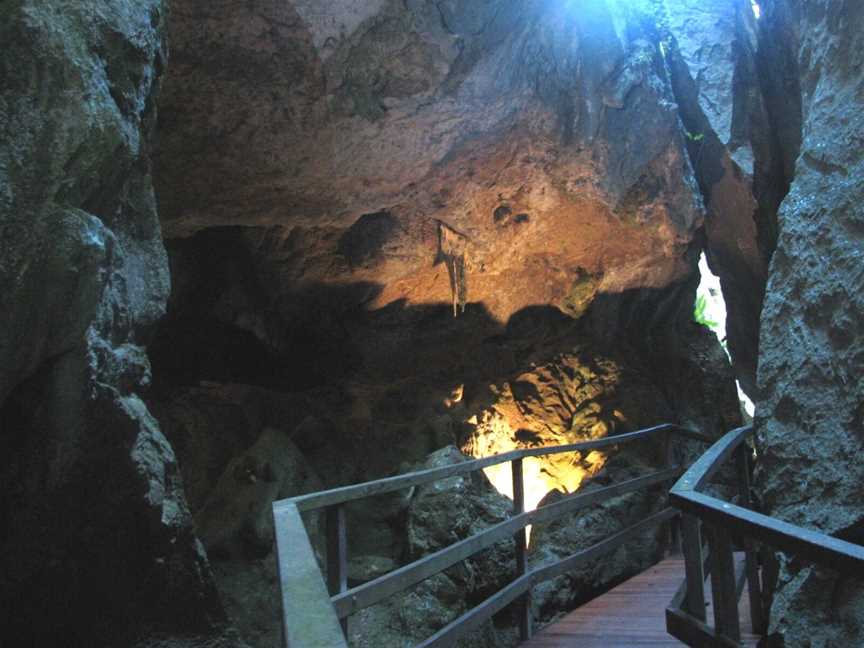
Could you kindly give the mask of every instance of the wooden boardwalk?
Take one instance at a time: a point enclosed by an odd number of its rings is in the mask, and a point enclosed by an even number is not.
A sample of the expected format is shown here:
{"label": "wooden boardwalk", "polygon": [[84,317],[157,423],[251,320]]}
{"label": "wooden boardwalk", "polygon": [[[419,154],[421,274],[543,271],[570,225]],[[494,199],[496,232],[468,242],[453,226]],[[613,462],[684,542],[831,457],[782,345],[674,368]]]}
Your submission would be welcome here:
{"label": "wooden boardwalk", "polygon": [[[684,579],[684,560],[680,555],[668,558],[577,609],[558,621],[539,631],[535,637],[521,646],[528,648],[624,648],[646,646],[657,648],[680,648],[683,644],[666,633],[665,610]],[[746,592],[741,601],[740,612],[743,646],[756,646],[758,637],[747,633],[750,629],[749,607]],[[710,601],[710,585],[706,590],[706,600]],[[713,613],[709,605],[707,612],[710,621]]]}

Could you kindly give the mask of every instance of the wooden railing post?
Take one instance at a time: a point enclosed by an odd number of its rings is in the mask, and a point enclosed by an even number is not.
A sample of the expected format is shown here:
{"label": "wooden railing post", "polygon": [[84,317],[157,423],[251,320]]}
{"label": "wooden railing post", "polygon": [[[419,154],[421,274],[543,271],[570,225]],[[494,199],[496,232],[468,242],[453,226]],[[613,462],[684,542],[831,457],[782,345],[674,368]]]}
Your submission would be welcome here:
{"label": "wooden railing post", "polygon": [[[673,441],[673,431],[669,430],[664,434],[663,441],[663,451],[665,467],[670,468],[677,465],[675,454],[675,447]],[[680,530],[681,521],[680,516],[670,520],[669,525],[671,554],[681,550],[681,535]]]}
{"label": "wooden railing post", "polygon": [[[523,459],[519,458],[511,461],[513,492],[513,515],[519,515],[525,511],[524,499]],[[518,611],[520,637],[522,641],[528,641],[532,635],[531,604],[531,592],[530,587],[527,592],[520,596],[516,603]],[[528,571],[527,550],[527,530],[523,527],[514,535],[517,578],[522,576]]]}
{"label": "wooden railing post", "polygon": [[734,641],[740,641],[740,627],[738,611],[738,602],[732,540],[728,530],[719,526],[707,528],[708,534],[711,568],[711,581],[713,600],[715,629],[718,634]]}
{"label": "wooden railing post", "polygon": [[687,612],[701,621],[706,621],[704,589],[704,563],[702,551],[702,542],[698,517],[684,513],[681,518],[683,551],[684,555],[686,581],[687,585],[685,603]]}
{"label": "wooden railing post", "polygon": [[283,501],[273,506],[274,529],[276,537],[276,556],[282,607],[282,626],[284,642],[283,648],[298,648],[308,646],[326,646],[330,648],[348,648],[341,628],[311,543],[298,507],[292,502]]}
{"label": "wooden railing post", "polygon": [[[326,508],[327,558],[327,583],[329,592],[332,597],[347,590],[347,535],[344,505],[338,504]],[[347,617],[339,621],[343,631],[347,639],[348,629],[348,621]]]}
{"label": "wooden railing post", "polygon": [[[745,538],[745,567],[747,580],[752,629],[755,634],[764,634],[767,629],[762,604],[762,592],[756,547],[753,541]],[[739,494],[741,506],[751,510],[753,503],[751,495],[750,481],[751,469],[749,447],[746,442],[741,444],[737,452],[736,458],[739,482]]]}
{"label": "wooden railing post", "polygon": [[[295,497],[273,503],[282,604],[284,637],[289,646],[312,646],[345,647],[350,616],[445,570],[483,550],[513,538],[518,576],[507,586],[447,625],[420,645],[428,647],[452,646],[456,640],[476,630],[494,615],[515,603],[519,605],[521,638],[529,640],[532,633],[531,588],[535,584],[553,579],[611,552],[654,526],[664,525],[678,514],[672,507],[662,510],[596,544],[551,564],[529,569],[526,522],[541,524],[614,497],[667,483],[681,472],[677,466],[585,492],[566,496],[559,501],[532,512],[525,512],[524,459],[536,456],[588,451],[648,438],[668,432],[672,426],[663,425],[621,435],[561,446],[522,449],[498,455]],[[514,495],[514,516],[473,535],[371,581],[348,589],[346,513],[351,502],[473,472],[511,461]],[[327,579],[323,578],[301,515],[322,510],[326,518],[326,563]]]}

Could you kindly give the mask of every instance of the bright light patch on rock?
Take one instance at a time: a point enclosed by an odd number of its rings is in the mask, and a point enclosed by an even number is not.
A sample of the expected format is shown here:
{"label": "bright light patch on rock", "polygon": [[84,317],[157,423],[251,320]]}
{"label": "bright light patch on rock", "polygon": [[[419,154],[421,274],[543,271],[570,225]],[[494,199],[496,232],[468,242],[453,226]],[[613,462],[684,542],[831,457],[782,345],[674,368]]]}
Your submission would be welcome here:
{"label": "bright light patch on rock", "polygon": [[751,0],[751,6],[754,14],[757,20],[762,17],[761,16],[761,9],[760,5],[755,1],[757,0]]}
{"label": "bright light patch on rock", "polygon": [[[721,288],[719,277],[713,274],[709,267],[704,251],[700,258],[699,269],[701,277],[694,310],[694,319],[709,328],[714,332],[727,354],[729,355],[726,339],[726,307]],[[747,395],[743,391],[740,384],[736,381],[739,396],[744,410],[752,417],[754,413],[754,405]]]}
{"label": "bright light patch on rock", "polygon": [[[524,504],[526,512],[535,510],[542,499],[550,492],[556,489],[571,493],[575,492],[580,486],[585,477],[589,474],[588,470],[575,466],[567,474],[554,476],[548,472],[547,467],[548,461],[537,457],[530,457],[523,460]],[[509,499],[513,500],[513,485],[511,463],[501,464],[485,468],[484,473],[497,491]],[[603,463],[604,457],[597,452],[589,454],[589,458],[598,461],[598,469]],[[531,525],[526,527],[527,539],[530,542]]]}
{"label": "bright light patch on rock", "polygon": [[[606,458],[603,453],[592,451],[583,457],[580,453],[572,453],[553,455],[546,457],[527,457],[523,461],[524,504],[526,512],[535,510],[542,499],[552,491],[557,490],[570,494],[578,490],[585,478],[595,473],[603,467]],[[517,442],[514,430],[505,418],[500,416],[490,416],[480,425],[486,428],[486,432],[476,437],[472,453],[475,457],[480,458],[512,451],[522,447]],[[484,473],[497,491],[508,498],[513,500],[513,484],[511,462],[484,468]],[[531,526],[526,529],[530,541]]]}

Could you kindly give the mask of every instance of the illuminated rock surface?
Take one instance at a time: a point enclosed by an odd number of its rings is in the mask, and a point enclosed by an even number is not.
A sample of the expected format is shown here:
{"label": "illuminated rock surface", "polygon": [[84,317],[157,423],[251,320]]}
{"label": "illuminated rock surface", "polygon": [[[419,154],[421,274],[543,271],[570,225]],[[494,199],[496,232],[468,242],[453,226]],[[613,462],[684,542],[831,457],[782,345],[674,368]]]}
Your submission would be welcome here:
{"label": "illuminated rock surface", "polygon": [[468,302],[481,305],[498,324],[529,305],[552,305],[580,314],[580,276],[600,294],[667,287],[691,277],[694,262],[688,252],[701,219],[671,90],[651,31],[639,26],[637,8],[592,0],[577,12],[566,3],[447,3],[355,2],[382,7],[326,48],[294,3],[201,3],[181,0],[173,5],[171,32],[173,57],[163,96],[157,176],[163,227],[170,240],[221,227],[243,227],[230,238],[237,253],[248,253],[264,281],[268,304],[286,323],[307,315],[316,301],[338,302],[344,310],[449,303],[450,284],[439,243],[441,223],[464,238]]}

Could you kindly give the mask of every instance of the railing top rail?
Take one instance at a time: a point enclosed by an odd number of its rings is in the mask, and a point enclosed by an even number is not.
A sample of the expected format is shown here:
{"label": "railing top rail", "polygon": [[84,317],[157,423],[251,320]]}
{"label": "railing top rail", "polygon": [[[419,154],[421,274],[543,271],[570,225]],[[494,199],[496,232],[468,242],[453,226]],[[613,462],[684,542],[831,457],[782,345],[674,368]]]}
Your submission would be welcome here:
{"label": "railing top rail", "polygon": [[752,427],[748,426],[731,431],[715,443],[676,483],[670,491],[670,503],[677,508],[747,537],[754,538],[784,552],[864,578],[864,547],[834,537],[824,533],[785,522],[702,493],[698,492],[735,452],[752,432]]}
{"label": "railing top rail", "polygon": [[704,453],[691,466],[673,487],[673,491],[684,492],[696,491],[705,485],[722,467],[735,451],[753,431],[752,426],[745,426],[733,430],[726,434],[718,440]]}
{"label": "railing top rail", "polygon": [[[590,505],[629,493],[667,484],[681,474],[681,466],[672,466],[671,434],[710,443],[710,437],[674,424],[663,424],[651,428],[575,444],[518,450],[494,456],[282,500],[272,504],[276,539],[280,588],[282,592],[284,636],[288,646],[346,646],[339,632],[340,620],[413,585],[499,542],[512,538],[529,524],[552,520]],[[359,499],[407,489],[419,485],[468,473],[506,462],[512,462],[515,495],[513,517],[369,582],[348,590],[344,577],[347,573],[343,505]],[[558,502],[524,513],[521,496],[522,458],[586,451],[652,438],[664,434],[666,468],[616,484],[568,496]],[[422,644],[426,647],[452,645],[454,640],[541,581],[550,579],[618,547],[653,525],[662,523],[677,515],[675,509],[667,508],[595,545],[554,563],[529,570],[524,558],[520,566],[520,541],[524,557],[524,538],[516,543],[517,580],[486,601],[468,612]],[[328,568],[329,596],[301,517],[301,513],[327,507],[328,511]],[[530,620],[526,630],[520,631],[524,639],[530,632]]]}
{"label": "railing top rail", "polygon": [[664,424],[637,431],[574,444],[517,450],[448,466],[418,471],[372,481],[299,496],[274,502],[273,508],[276,513],[283,507],[290,505],[296,506],[301,513],[409,488],[438,480],[473,472],[488,467],[518,459],[571,452],[581,452],[635,441],[662,433],[671,433],[708,443],[714,441],[710,437],[675,424]]}
{"label": "railing top rail", "polygon": [[515,532],[531,524],[548,522],[591,505],[625,494],[639,491],[668,482],[682,473],[679,465],[595,490],[568,495],[558,502],[541,507],[535,510],[521,513],[458,542],[373,580],[348,590],[333,597],[334,606],[340,618],[357,612],[415,584],[501,541],[512,537]]}

